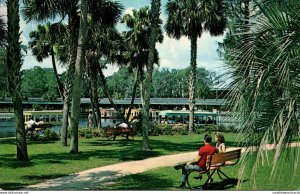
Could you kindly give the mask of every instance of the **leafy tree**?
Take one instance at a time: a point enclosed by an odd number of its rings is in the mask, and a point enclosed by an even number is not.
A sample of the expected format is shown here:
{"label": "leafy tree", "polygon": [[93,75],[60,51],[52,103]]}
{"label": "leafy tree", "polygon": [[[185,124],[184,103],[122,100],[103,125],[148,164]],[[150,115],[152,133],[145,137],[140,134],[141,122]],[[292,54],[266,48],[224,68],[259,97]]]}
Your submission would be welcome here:
{"label": "leafy tree", "polygon": [[7,84],[7,78],[6,73],[7,75],[6,64],[6,49],[0,47],[0,99],[4,97],[7,97],[8,93],[7,86],[8,82]]}
{"label": "leafy tree", "polygon": [[166,6],[166,9],[168,17],[166,25],[166,30],[168,35],[177,39],[183,36],[187,36],[191,41],[191,62],[190,66],[191,68],[189,80],[189,107],[190,111],[189,122],[189,131],[194,131],[194,120],[195,90],[196,70],[197,62],[196,64],[197,50],[197,38],[201,36],[204,31],[208,31],[211,35],[216,36],[223,34],[225,27],[225,18],[223,12],[223,0],[188,0],[184,1],[178,0],[169,0]]}
{"label": "leafy tree", "polygon": [[5,39],[6,31],[6,27],[4,22],[2,18],[1,17],[0,15],[0,47],[4,46],[4,45],[6,38]]}
{"label": "leafy tree", "polygon": [[129,97],[129,93],[131,93],[131,90],[130,90],[134,82],[132,74],[130,73],[129,72],[127,68],[123,67],[124,68],[120,68],[119,71],[115,73],[107,79],[107,84],[111,94],[114,99],[122,99],[128,97]]}
{"label": "leafy tree", "polygon": [[13,106],[15,115],[16,125],[16,134],[17,156],[18,161],[27,161],[28,159],[25,130],[23,112],[22,97],[20,93],[20,85],[21,79],[20,70],[22,65],[21,60],[21,48],[19,40],[20,38],[19,28],[20,30],[19,23],[20,20],[19,15],[19,0],[8,0],[7,3],[7,19],[8,17],[7,29],[9,33],[7,33],[7,55],[6,59],[7,59],[6,67],[8,79],[8,87],[9,93],[12,98]]}
{"label": "leafy tree", "polygon": [[55,77],[54,72],[50,71],[46,71],[39,66],[35,66],[33,69],[23,70],[21,89],[21,93],[27,97],[41,97],[48,100],[51,100],[58,97],[58,94],[56,85],[56,81]]}
{"label": "leafy tree", "polygon": [[[184,98],[188,97],[188,75],[191,68],[181,69],[182,70],[172,69],[171,71],[167,69],[162,69],[160,72],[158,69],[154,71],[153,76],[153,86],[154,90],[151,97],[170,98],[174,97],[179,98]],[[197,68],[196,73],[197,71],[197,76],[196,82],[197,82],[195,90],[195,96],[198,98],[205,98],[209,94],[210,88],[213,84],[213,76],[215,73],[207,70],[203,68]]]}
{"label": "leafy tree", "polygon": [[[297,0],[290,1],[266,1],[263,3],[256,3],[261,13],[247,22],[247,28],[250,29],[243,34],[234,34],[236,39],[235,43],[225,47],[226,62],[233,80],[231,85],[232,91],[230,98],[233,106],[233,111],[237,112],[237,118],[240,122],[240,127],[239,132],[250,135],[245,137],[247,144],[244,146],[256,146],[258,149],[255,161],[252,168],[252,184],[255,189],[255,176],[258,170],[258,166],[265,160],[264,147],[265,143],[275,143],[275,157],[271,160],[273,165],[272,175],[275,176],[279,158],[283,158],[287,157],[294,167],[290,171],[292,175],[297,167],[299,158],[299,148],[295,152],[290,149],[284,149],[291,140],[295,138],[299,138],[300,125],[299,120],[299,82],[300,78],[299,63],[299,36],[300,38],[299,24],[300,14],[299,16],[300,2]],[[279,166],[280,169],[289,169],[284,166]],[[238,24],[237,26],[241,29],[245,27]],[[246,165],[242,165],[241,173]],[[285,177],[291,180],[293,176]],[[286,164],[291,165],[287,161]]]}

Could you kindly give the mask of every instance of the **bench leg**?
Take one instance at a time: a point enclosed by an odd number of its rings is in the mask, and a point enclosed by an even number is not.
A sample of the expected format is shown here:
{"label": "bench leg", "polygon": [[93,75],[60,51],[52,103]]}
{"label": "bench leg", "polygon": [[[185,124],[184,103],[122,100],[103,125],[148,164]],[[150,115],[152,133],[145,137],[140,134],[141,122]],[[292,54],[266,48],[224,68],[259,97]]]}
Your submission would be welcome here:
{"label": "bench leg", "polygon": [[228,179],[230,179],[226,174],[219,169],[218,168],[217,172],[220,178],[223,179],[220,175],[219,173],[220,173]]}
{"label": "bench leg", "polygon": [[204,184],[203,186],[205,186],[209,181],[215,172],[216,170],[215,168],[212,173],[209,174],[208,178]]}

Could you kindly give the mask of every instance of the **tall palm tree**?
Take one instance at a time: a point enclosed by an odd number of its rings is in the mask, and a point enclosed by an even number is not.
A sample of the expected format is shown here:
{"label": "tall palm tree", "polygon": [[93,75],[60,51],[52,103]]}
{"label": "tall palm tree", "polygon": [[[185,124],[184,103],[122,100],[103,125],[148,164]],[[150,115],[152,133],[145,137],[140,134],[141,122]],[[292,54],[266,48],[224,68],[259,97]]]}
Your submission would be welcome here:
{"label": "tall palm tree", "polygon": [[26,141],[24,121],[23,112],[22,97],[20,91],[21,76],[20,72],[22,64],[21,59],[20,37],[19,28],[20,30],[19,23],[19,0],[7,0],[7,15],[8,21],[7,25],[8,27],[7,29],[9,33],[7,33],[7,65],[8,87],[9,93],[12,98],[13,106],[15,115],[16,123],[16,134],[17,156],[17,160],[24,161],[28,160],[28,157]]}
{"label": "tall palm tree", "polygon": [[168,35],[174,38],[178,39],[183,36],[187,36],[191,41],[191,51],[190,68],[191,68],[189,80],[189,107],[190,111],[189,120],[189,131],[194,131],[194,117],[195,95],[194,97],[195,89],[196,72],[197,62],[197,38],[201,36],[203,32],[207,31],[213,36],[217,36],[223,34],[225,27],[225,17],[223,13],[223,0],[184,0],[186,1],[178,0],[169,0],[166,6],[166,9],[168,17],[167,22],[165,27]]}
{"label": "tall palm tree", "polygon": [[44,25],[39,25],[37,26],[37,30],[30,32],[29,36],[31,40],[28,44],[30,49],[31,47],[33,55],[36,57],[37,61],[41,62],[46,58],[51,57],[52,63],[53,68],[57,83],[58,90],[61,97],[62,99],[63,97],[63,85],[61,81],[57,72],[56,61],[55,57],[58,53],[54,51],[57,51],[57,47],[62,47],[62,41],[66,36],[66,27],[63,25],[59,23],[54,24],[50,24],[50,22],[48,22]]}
{"label": "tall palm tree", "polygon": [[[69,64],[67,72],[64,90],[64,94],[63,123],[61,131],[61,145],[66,146],[67,144],[67,135],[68,121],[70,102],[70,97],[72,86],[73,80],[73,76],[75,69],[75,65],[77,53],[77,47],[79,30],[79,19],[80,5],[79,0],[65,0],[67,1],[57,0],[48,1],[40,0],[24,0],[24,7],[22,11],[26,21],[43,21],[49,19],[53,19],[57,16],[63,18],[67,17],[68,19],[69,43]],[[92,17],[91,19],[99,21],[104,25],[110,25],[112,19],[116,17],[115,11],[121,5],[117,2],[114,2],[110,0],[90,0],[88,3],[88,9]]]}
{"label": "tall palm tree", "polygon": [[[144,69],[147,65],[149,54],[150,36],[151,14],[151,9],[147,6],[141,8],[137,10],[133,10],[133,14],[125,14],[120,22],[127,24],[125,25],[131,30],[124,32],[124,36],[127,43],[128,50],[128,54],[129,68],[131,69],[135,69],[135,78],[133,90],[132,94],[132,98],[127,115],[127,121],[128,121],[134,101],[136,93],[137,85],[138,80],[140,84],[140,89],[142,101],[142,104],[144,104],[143,95],[142,96],[143,87],[144,73]],[[156,41],[161,42],[163,41],[163,37],[162,30],[160,26],[163,22],[159,18],[157,26],[157,32]],[[158,64],[158,53],[155,48],[154,57],[154,63]]]}
{"label": "tall palm tree", "polygon": [[160,0],[152,0],[151,5],[151,21],[150,30],[149,51],[149,55],[147,63],[147,70],[145,84],[145,89],[143,93],[144,97],[143,116],[143,131],[142,129],[143,137],[143,148],[144,150],[148,150],[150,149],[149,142],[149,134],[150,123],[149,116],[150,100],[150,96],[152,85],[152,78],[153,68],[155,60],[155,46],[157,39],[158,38],[156,38],[159,33],[158,28],[159,30],[159,22],[160,8],[161,4]]}
{"label": "tall palm tree", "polygon": [[[278,166],[278,160],[290,158],[281,164],[280,169],[287,169],[292,176],[294,169],[299,165],[299,148],[293,149],[286,149],[292,138],[299,138],[300,131],[299,114],[299,89],[300,83],[299,54],[300,33],[299,22],[300,16],[299,12],[300,6],[300,2],[296,0],[292,0],[287,2],[273,1],[266,1],[266,3],[257,4],[261,14],[249,21],[248,25],[249,31],[245,34],[234,34],[237,39],[233,45],[225,46],[226,60],[229,72],[232,77],[233,81],[231,85],[232,91],[230,98],[232,102],[233,109],[237,114],[237,118],[240,122],[239,132],[246,134],[246,146],[254,146],[258,147],[255,161],[252,168],[252,184],[255,188],[255,176],[260,166],[266,158],[267,154],[263,154],[264,148],[263,144],[272,143],[275,145],[275,154],[272,160],[273,167],[271,175],[275,176],[279,173],[274,173]],[[283,165],[292,165],[294,168],[287,168]],[[293,176],[285,177],[292,181]],[[246,166],[242,164],[242,169]]]}
{"label": "tall palm tree", "polygon": [[76,51],[78,38],[79,20],[78,15],[79,5],[78,0],[69,0],[65,1],[57,0],[50,1],[38,0],[24,0],[24,6],[22,11],[24,18],[27,22],[34,21],[44,21],[50,19],[54,19],[57,15],[64,19],[67,15],[68,20],[69,42],[69,65],[67,68],[66,79],[64,85],[64,97],[63,118],[63,122],[61,130],[61,146],[67,146],[67,136],[68,122],[69,114],[72,83],[73,79],[72,78],[74,73],[76,58]]}
{"label": "tall palm tree", "polygon": [[70,129],[71,133],[70,146],[70,153],[78,153],[78,129],[80,113],[80,101],[82,86],[81,80],[82,78],[83,67],[85,55],[85,46],[87,34],[87,24],[88,4],[88,0],[81,0],[81,8],[80,21],[79,34],[77,51],[77,55],[75,67],[73,88],[72,93],[72,97],[71,118],[71,122]]}
{"label": "tall palm tree", "polygon": [[119,112],[118,108],[116,107],[111,98],[108,90],[106,84],[104,75],[102,71],[102,66],[99,62],[101,58],[106,57],[110,62],[123,63],[119,56],[113,53],[122,53],[124,50],[123,42],[122,38],[119,34],[115,28],[115,26],[119,20],[123,6],[115,2],[109,5],[107,10],[111,10],[108,14],[111,16],[109,20],[102,21],[102,20],[99,21],[95,18],[99,18],[99,13],[92,10],[90,10],[91,14],[91,19],[88,24],[88,35],[90,38],[86,41],[87,45],[86,60],[88,73],[90,82],[91,98],[93,108],[96,113],[98,128],[101,126],[101,116],[99,107],[98,88],[98,84],[97,80],[99,80],[98,75],[100,76],[101,82],[104,88],[106,95],[110,101],[113,107]]}

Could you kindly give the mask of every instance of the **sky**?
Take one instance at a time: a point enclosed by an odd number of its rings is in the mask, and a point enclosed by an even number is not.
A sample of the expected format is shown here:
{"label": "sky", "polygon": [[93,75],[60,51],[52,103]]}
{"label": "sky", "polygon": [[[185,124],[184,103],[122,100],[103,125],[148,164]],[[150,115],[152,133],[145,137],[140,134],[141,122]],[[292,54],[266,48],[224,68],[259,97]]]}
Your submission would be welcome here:
{"label": "sky", "polygon": [[[164,32],[164,39],[163,43],[157,43],[156,46],[159,52],[160,63],[159,68],[178,69],[182,69],[188,67],[190,63],[190,41],[187,37],[183,37],[178,40],[168,37]],[[223,61],[218,57],[217,51],[217,42],[222,42],[223,36],[216,37],[212,37],[207,33],[203,33],[202,37],[198,39],[197,46],[198,44],[197,55],[197,66],[206,68],[207,70],[214,71],[218,74],[222,73],[224,69],[223,67],[224,65]],[[124,9],[123,13],[130,13],[132,9],[138,9],[144,6],[150,6],[150,0],[120,0],[118,1],[124,5]],[[22,69],[26,69],[31,68],[35,66],[48,67],[52,67],[50,58],[46,59],[41,63],[36,61],[35,57],[31,55],[29,50],[27,54],[24,58],[24,63]],[[30,31],[35,30],[38,23],[34,22],[26,23],[21,16],[20,26],[22,43],[26,45],[30,39],[29,40],[29,35]],[[108,69],[104,71],[105,75],[107,76],[111,75],[119,69],[116,65],[108,65]],[[167,16],[165,12],[165,7],[167,0],[162,0],[161,15],[160,16],[164,23],[167,19]],[[4,3],[4,0],[0,0],[0,15],[6,15],[6,7]],[[123,30],[125,27],[118,23],[117,29]],[[64,70],[63,66],[58,66],[59,73],[63,72]]]}

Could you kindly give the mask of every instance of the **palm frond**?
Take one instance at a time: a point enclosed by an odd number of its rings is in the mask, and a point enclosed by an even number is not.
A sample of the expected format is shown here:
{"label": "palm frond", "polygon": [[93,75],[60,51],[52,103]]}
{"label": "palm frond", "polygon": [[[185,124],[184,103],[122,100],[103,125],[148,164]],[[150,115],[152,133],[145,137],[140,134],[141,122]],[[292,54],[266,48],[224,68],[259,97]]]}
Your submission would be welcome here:
{"label": "palm frond", "polygon": [[[287,146],[291,139],[296,137],[299,138],[299,111],[298,106],[299,100],[299,90],[294,90],[299,88],[300,81],[299,56],[299,45],[300,43],[299,28],[294,27],[299,25],[299,14],[295,16],[296,10],[300,5],[299,1],[292,0],[286,5],[269,1],[265,4],[257,4],[261,12],[261,14],[249,21],[248,27],[236,25],[241,29],[249,29],[248,31],[235,34],[235,38],[225,46],[225,59],[228,64],[227,68],[234,81],[230,85],[232,91],[229,97],[233,109],[239,122],[239,132],[248,134],[245,143],[246,147],[257,146],[256,159],[252,171],[253,185],[255,185],[255,177],[260,165],[269,160],[265,151],[265,145],[271,143],[275,144],[275,153],[272,164],[273,164],[272,174],[273,178],[278,174],[274,173],[280,159],[286,153],[281,150]],[[297,162],[299,159],[299,153],[294,158]],[[293,163],[295,169],[297,164]],[[294,8],[289,7],[292,4]]]}

